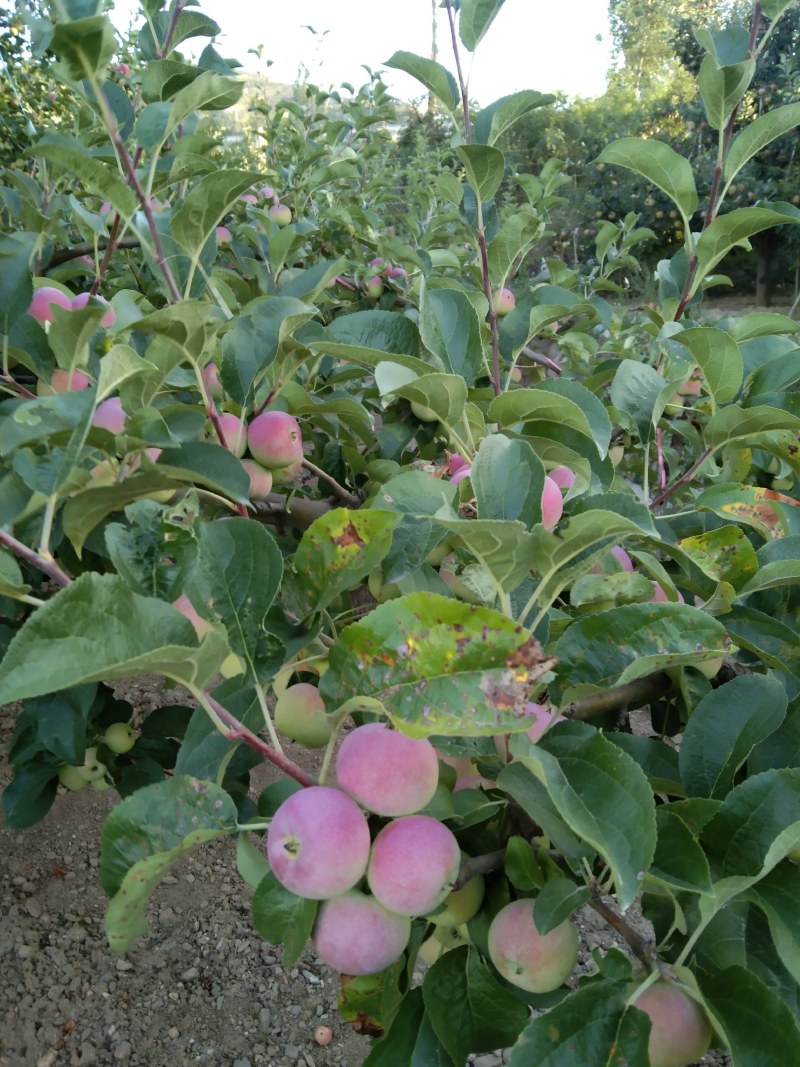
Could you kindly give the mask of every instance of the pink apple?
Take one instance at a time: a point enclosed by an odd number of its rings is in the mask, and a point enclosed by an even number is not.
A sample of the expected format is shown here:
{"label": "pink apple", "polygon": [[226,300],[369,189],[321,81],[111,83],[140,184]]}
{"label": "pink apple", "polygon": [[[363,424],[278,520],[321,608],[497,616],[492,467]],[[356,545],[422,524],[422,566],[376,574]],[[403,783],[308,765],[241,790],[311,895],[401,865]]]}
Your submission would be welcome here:
{"label": "pink apple", "polygon": [[53,322],[53,314],[52,307],[57,306],[69,310],[72,306],[72,300],[70,295],[57,288],[49,286],[44,286],[37,289],[34,293],[28,312],[42,325]]}
{"label": "pink apple", "polygon": [[377,973],[386,969],[400,957],[409,941],[411,926],[410,917],[394,914],[385,908],[375,898],[353,890],[327,900],[320,906],[312,936],[317,953],[324,962],[340,973],[355,976]]}
{"label": "pink apple", "polygon": [[528,737],[535,743],[539,740],[546,731],[555,723],[565,721],[565,717],[561,715],[554,715],[550,709],[543,705],[532,703],[527,703],[525,709],[525,713],[533,719],[533,725],[528,728],[525,732]]}
{"label": "pink apple", "polygon": [[299,424],[295,418],[287,413],[276,409],[263,411],[250,422],[247,432],[247,441],[251,455],[264,466],[271,469],[284,467],[296,463],[298,459],[302,459],[302,437]]}
{"label": "pink apple", "polygon": [[[242,419],[232,413],[223,413],[218,416],[219,425],[225,440],[225,447],[240,459],[245,453],[247,446],[247,429]],[[217,439],[215,433],[213,438]]]}
{"label": "pink apple", "polygon": [[633,572],[634,568],[633,561],[627,552],[620,546],[615,546],[610,549],[611,556],[614,556],[623,571],[628,572]]}
{"label": "pink apple", "polygon": [[273,474],[255,461],[250,459],[243,459],[242,464],[249,476],[250,480],[249,499],[253,501],[265,500],[271,492],[273,484]]}
{"label": "pink apple", "polygon": [[223,397],[224,391],[219,379],[217,366],[213,361],[202,367],[201,376],[207,391],[213,399],[218,400]]}
{"label": "pink apple", "polygon": [[457,878],[461,859],[458,843],[452,832],[435,818],[423,815],[410,815],[391,821],[376,836],[369,859],[368,880],[370,888],[379,901],[391,911],[410,916],[422,916],[438,907],[452,891]]}
{"label": "pink apple", "polygon": [[116,435],[122,433],[127,416],[121,405],[120,397],[111,397],[98,404],[92,419],[92,425],[106,430],[110,433]]}
{"label": "pink apple", "polygon": [[502,317],[510,313],[515,307],[516,302],[514,294],[508,288],[501,288],[494,291],[492,298],[493,305],[495,313],[498,317]]}
{"label": "pink apple", "polygon": [[50,386],[53,392],[58,393],[72,391],[77,391],[89,388],[91,383],[89,378],[83,371],[76,369],[71,372],[61,369],[56,369],[52,374]]}
{"label": "pink apple", "polygon": [[557,524],[563,512],[563,500],[560,489],[554,480],[546,475],[541,499],[542,515],[542,524],[546,530],[552,530]]}
{"label": "pink apple", "polygon": [[258,199],[256,195],[251,193],[245,193],[240,196],[240,200],[246,204],[253,205],[258,205]]}
{"label": "pink apple", "polygon": [[428,739],[416,739],[389,728],[383,723],[377,722],[357,727],[346,736],[337,754],[336,771],[338,785],[364,807],[376,814],[387,816],[409,815],[420,810],[430,802],[436,790],[439,775],[437,752]]}
{"label": "pink apple", "polygon": [[188,619],[192,623],[198,638],[202,639],[206,632],[211,629],[212,624],[200,616],[189,599],[185,594],[181,594],[176,600],[172,602],[172,606]]}
{"label": "pink apple", "polygon": [[216,227],[216,236],[217,242],[221,244],[228,243],[232,240],[232,234],[228,227],[220,225]]}
{"label": "pink apple", "polygon": [[292,222],[292,213],[288,205],[282,204],[273,204],[269,209],[268,213],[271,218],[278,226],[282,228]]}
{"label": "pink apple", "polygon": [[712,1036],[712,1027],[702,1007],[677,986],[665,981],[657,981],[643,992],[634,1002],[634,1006],[649,1016],[651,1025],[648,1047],[648,1054],[651,1067],[685,1067],[701,1059],[709,1049]]}
{"label": "pink apple", "polygon": [[[91,297],[91,293],[85,292],[76,295],[73,299],[71,305],[73,309],[79,309],[87,306]],[[100,326],[104,328],[110,328],[116,323],[116,311],[109,305],[108,310],[100,321]],[[107,305],[109,303],[102,297],[96,296],[93,298],[102,303]]]}
{"label": "pink apple", "polygon": [[294,893],[307,899],[324,900],[346,892],[357,884],[366,871],[370,850],[370,831],[365,817],[355,802],[340,790],[324,786],[311,786],[292,794],[280,806],[273,817],[267,835],[267,856],[273,872],[282,885]]}
{"label": "pink apple", "polygon": [[368,298],[376,300],[384,293],[384,283],[382,278],[378,275],[374,275],[367,280],[365,284],[365,292]]}
{"label": "pink apple", "polygon": [[554,990],[564,983],[573,971],[578,959],[578,936],[575,927],[567,920],[545,935],[540,934],[533,919],[533,900],[521,899],[507,905],[498,912],[490,925],[488,937],[489,955],[496,968],[507,981],[529,992],[544,993]]}
{"label": "pink apple", "polygon": [[575,472],[565,466],[558,466],[549,472],[548,477],[561,489],[570,489],[576,478]]}
{"label": "pink apple", "polygon": [[[659,582],[653,580],[653,595],[648,602],[655,603],[674,602],[667,594]],[[685,603],[684,599],[681,593],[677,590],[677,602],[681,604]]]}

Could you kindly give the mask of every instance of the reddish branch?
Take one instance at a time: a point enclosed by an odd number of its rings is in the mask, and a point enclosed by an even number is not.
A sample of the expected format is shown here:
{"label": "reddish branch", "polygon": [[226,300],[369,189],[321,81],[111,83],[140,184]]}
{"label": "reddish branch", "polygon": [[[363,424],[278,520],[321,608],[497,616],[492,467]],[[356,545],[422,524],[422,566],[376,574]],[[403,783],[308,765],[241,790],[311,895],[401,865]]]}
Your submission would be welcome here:
{"label": "reddish branch", "polygon": [[278,752],[249,729],[206,692],[204,698],[217,716],[228,728],[223,736],[232,741],[240,740],[257,752],[303,786],[311,786],[316,784],[315,780],[300,768],[297,764]]}
{"label": "reddish branch", "polygon": [[10,534],[0,529],[0,543],[16,556],[29,564],[51,579],[54,583],[61,587],[65,587],[71,583],[73,579],[52,560],[47,559],[17,540]]}

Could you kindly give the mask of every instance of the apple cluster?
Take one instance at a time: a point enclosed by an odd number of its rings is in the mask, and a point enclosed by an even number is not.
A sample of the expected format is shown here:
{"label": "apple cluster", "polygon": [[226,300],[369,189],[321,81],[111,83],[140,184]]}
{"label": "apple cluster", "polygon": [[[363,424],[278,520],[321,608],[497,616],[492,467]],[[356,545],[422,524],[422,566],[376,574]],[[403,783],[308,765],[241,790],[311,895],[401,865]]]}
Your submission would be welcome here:
{"label": "apple cluster", "polygon": [[[244,417],[223,411],[217,418],[226,447],[240,459],[250,478],[250,500],[265,500],[275,485],[291,484],[302,469],[303,443],[300,425],[292,415],[277,409],[268,409],[257,415],[247,423]],[[209,363],[202,371],[203,383],[213,398],[219,399],[223,392],[215,363]]]}
{"label": "apple cluster", "polygon": [[[355,727],[342,742],[335,761],[337,786],[312,786],[294,793],[276,810],[266,837],[266,853],[275,878],[292,893],[320,903],[312,936],[318,955],[331,967],[351,976],[380,972],[400,957],[409,943],[412,919],[423,917],[437,929],[421,952],[429,962],[440,952],[469,939],[465,924],[478,913],[484,898],[484,880],[480,874],[455,889],[463,859],[457,839],[446,825],[423,811],[433,798],[439,781],[439,756],[428,739],[413,739],[378,722]],[[489,931],[489,955],[501,974],[522,988],[541,991],[554,989],[570,975],[577,960],[577,934],[569,921],[543,936],[534,925],[531,900],[514,902],[496,914]],[[282,696],[298,708],[319,710],[308,692],[292,685]],[[282,710],[279,726],[286,731],[286,720]]]}
{"label": "apple cluster", "polygon": [[[59,783],[71,791],[77,791],[89,784],[99,791],[109,788],[111,783],[108,777],[108,768],[99,758],[98,745],[86,748],[83,765],[62,764],[58,772]],[[101,743],[114,755],[125,754],[132,749],[136,741],[136,733],[130,724],[119,721],[108,726],[101,739]]]}

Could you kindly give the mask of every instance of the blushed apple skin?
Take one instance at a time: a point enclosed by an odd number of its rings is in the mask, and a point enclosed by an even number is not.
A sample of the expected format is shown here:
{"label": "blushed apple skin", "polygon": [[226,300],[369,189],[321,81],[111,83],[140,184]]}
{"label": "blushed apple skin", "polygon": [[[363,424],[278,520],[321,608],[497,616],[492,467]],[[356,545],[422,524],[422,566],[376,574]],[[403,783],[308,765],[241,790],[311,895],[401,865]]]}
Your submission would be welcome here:
{"label": "blushed apple skin", "polygon": [[571,922],[566,921],[545,935],[539,934],[533,919],[533,900],[521,899],[507,905],[498,912],[491,924],[488,936],[489,956],[500,974],[513,984],[529,992],[544,993],[554,990],[566,981],[576,965],[578,956],[578,934]]}
{"label": "blushed apple skin", "polygon": [[250,459],[242,459],[242,465],[247,472],[250,479],[249,499],[255,501],[265,500],[271,491],[273,483],[273,474],[255,461]]}
{"label": "blushed apple skin", "polygon": [[345,737],[337,755],[336,771],[339,787],[370,811],[383,816],[399,816],[413,814],[427,805],[434,795],[438,782],[438,760],[436,750],[428,739],[413,739],[378,722],[357,727]]}
{"label": "blushed apple skin", "polygon": [[553,530],[560,519],[563,512],[563,500],[560,489],[554,480],[546,475],[541,499],[542,517],[542,524],[546,530]]}
{"label": "blushed apple skin", "polygon": [[300,743],[309,748],[321,748],[327,744],[331,736],[333,724],[326,714],[324,702],[317,688],[309,683],[298,683],[288,687],[277,699],[274,716],[276,728],[287,737]]}
{"label": "blushed apple skin", "polygon": [[284,468],[295,463],[302,458],[302,438],[300,426],[296,419],[288,413],[278,410],[267,410],[256,416],[250,423],[247,430],[247,443],[252,457],[268,469]]}
{"label": "blushed apple skin", "polygon": [[112,434],[117,435],[123,432],[127,416],[121,405],[120,397],[109,397],[97,406],[92,419],[92,426],[106,430]]}
{"label": "blushed apple skin", "polygon": [[233,414],[223,413],[218,416],[220,428],[225,439],[225,447],[240,459],[247,449],[247,428],[240,418]]}
{"label": "blushed apple skin", "polygon": [[450,830],[436,819],[423,815],[409,815],[392,821],[378,833],[372,847],[367,875],[370,888],[379,901],[390,910],[408,916],[420,916],[431,912],[441,904],[452,890],[458,875],[461,858],[457,840]]}
{"label": "blushed apple skin", "polygon": [[492,298],[495,313],[498,317],[502,317],[508,314],[515,308],[516,302],[514,294],[508,288],[501,288],[494,291]]}
{"label": "blushed apple skin", "polygon": [[646,989],[634,1002],[634,1006],[647,1014],[651,1022],[651,1030],[648,1047],[648,1051],[651,1067],[687,1067],[701,1058],[709,1049],[712,1036],[712,1027],[701,1006],[674,984],[662,981],[658,981]]}
{"label": "blushed apple skin", "polygon": [[410,918],[390,912],[373,897],[354,889],[325,901],[319,909],[312,937],[317,953],[323,961],[340,973],[355,976],[377,973],[385,969],[398,959],[408,944],[411,927]]}
{"label": "blushed apple skin", "polygon": [[[104,328],[110,328],[114,326],[117,316],[115,310],[109,305],[107,310],[100,321],[100,326]],[[78,294],[74,297],[71,303],[72,309],[79,309],[87,306],[91,298],[91,294],[87,292]],[[94,298],[103,304],[109,304],[103,297],[97,296]]]}
{"label": "blushed apple skin", "polygon": [[354,801],[340,790],[325,786],[311,786],[293,794],[284,801],[273,816],[267,835],[267,856],[275,877],[290,891],[307,899],[323,900],[345,893],[356,885],[366,871],[370,850],[370,831],[365,817]]}
{"label": "blushed apple skin", "polygon": [[281,228],[292,222],[292,214],[291,210],[287,205],[281,204],[270,206],[268,213],[274,222]]}
{"label": "blushed apple skin", "polygon": [[72,298],[61,290],[52,286],[42,286],[34,292],[32,300],[27,312],[41,324],[52,323],[54,318],[52,309],[54,305],[68,310],[72,308]]}

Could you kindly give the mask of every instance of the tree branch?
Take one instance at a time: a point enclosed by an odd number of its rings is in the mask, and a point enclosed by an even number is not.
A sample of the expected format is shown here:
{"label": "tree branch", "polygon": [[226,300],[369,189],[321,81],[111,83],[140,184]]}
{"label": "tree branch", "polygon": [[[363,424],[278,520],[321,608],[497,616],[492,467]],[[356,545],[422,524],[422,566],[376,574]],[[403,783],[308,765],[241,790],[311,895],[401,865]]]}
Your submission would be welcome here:
{"label": "tree branch", "polygon": [[583,720],[611,711],[647,703],[669,693],[673,688],[673,682],[666,674],[657,673],[620,686],[614,687],[576,699],[561,710],[561,714],[570,719]]}
{"label": "tree branch", "polygon": [[[79,258],[84,255],[92,255],[95,251],[95,244],[88,242],[82,242],[67,248],[54,250],[47,265],[47,269],[60,265],[73,259]],[[140,242],[138,237],[129,236],[121,238],[113,243],[113,248],[140,248]],[[111,243],[100,246],[100,250],[105,252]]]}
{"label": "tree branch", "polygon": [[229,741],[240,740],[295,780],[305,787],[315,785],[316,781],[290,759],[277,751],[251,731],[232,714],[207,693],[203,692],[203,697],[215,714],[227,728],[224,735]]}
{"label": "tree branch", "polygon": [[254,504],[256,517],[261,521],[272,525],[285,526],[301,530],[307,529],[314,521],[334,508],[334,504],[329,501],[312,499],[296,496],[289,498],[273,492],[265,500]]}
{"label": "tree branch", "polygon": [[73,579],[52,560],[48,560],[20,542],[10,534],[0,529],[0,545],[4,545],[12,553],[44,574],[60,587],[65,587],[71,583]]}
{"label": "tree branch", "polygon": [[337,482],[332,476],[309,460],[304,457],[302,461],[302,466],[320,480],[326,482],[331,488],[334,494],[351,508],[356,508],[360,507],[362,500],[357,496],[351,493]]}

